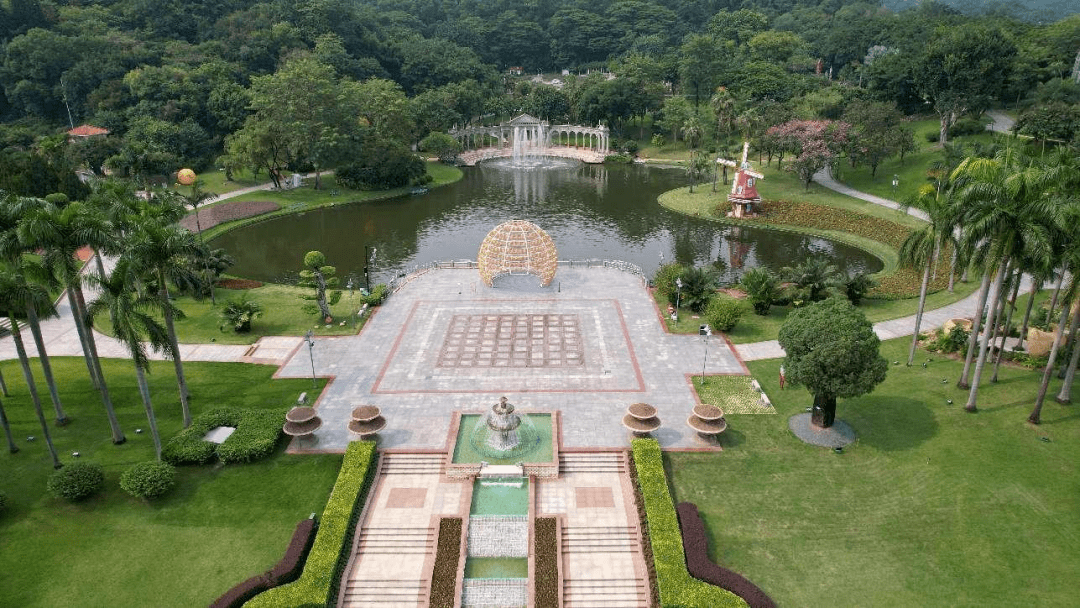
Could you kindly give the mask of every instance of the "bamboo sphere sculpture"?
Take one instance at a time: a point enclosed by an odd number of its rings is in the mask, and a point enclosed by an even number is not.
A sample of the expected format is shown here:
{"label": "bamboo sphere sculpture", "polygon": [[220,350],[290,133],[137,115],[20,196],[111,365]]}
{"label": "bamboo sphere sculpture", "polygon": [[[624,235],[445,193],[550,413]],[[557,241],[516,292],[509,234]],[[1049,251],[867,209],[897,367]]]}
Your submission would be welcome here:
{"label": "bamboo sphere sculpture", "polygon": [[495,278],[509,274],[531,274],[541,279],[541,286],[548,286],[556,274],[557,266],[557,251],[551,237],[542,229],[533,223],[523,220],[512,220],[497,226],[487,234],[480,247],[478,254],[478,265],[481,278],[486,285],[491,287]]}

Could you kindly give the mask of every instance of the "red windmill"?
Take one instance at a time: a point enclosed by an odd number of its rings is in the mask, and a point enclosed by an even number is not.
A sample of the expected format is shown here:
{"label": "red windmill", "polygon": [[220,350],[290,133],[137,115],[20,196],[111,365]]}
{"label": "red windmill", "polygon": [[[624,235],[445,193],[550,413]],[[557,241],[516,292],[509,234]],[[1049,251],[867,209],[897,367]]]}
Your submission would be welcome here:
{"label": "red windmill", "polygon": [[732,203],[732,212],[728,213],[729,217],[741,218],[753,215],[754,211],[753,204],[760,203],[761,198],[756,189],[756,180],[763,179],[763,175],[752,170],[747,159],[748,154],[749,142],[744,142],[742,160],[738,165],[735,161],[724,159],[717,159],[717,163],[737,168],[732,184],[732,189],[728,196],[728,200]]}

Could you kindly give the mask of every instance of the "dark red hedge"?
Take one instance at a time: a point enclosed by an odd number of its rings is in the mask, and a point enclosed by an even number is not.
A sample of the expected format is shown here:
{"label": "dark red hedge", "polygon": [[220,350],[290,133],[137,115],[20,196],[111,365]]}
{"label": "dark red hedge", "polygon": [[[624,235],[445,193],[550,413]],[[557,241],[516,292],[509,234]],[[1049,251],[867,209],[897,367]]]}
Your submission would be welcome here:
{"label": "dark red hedge", "polygon": [[687,564],[687,568],[691,576],[730,591],[745,600],[751,608],[776,608],[775,602],[753,583],[739,574],[715,564],[708,558],[708,544],[704,526],[695,503],[684,502],[677,505],[677,511]]}
{"label": "dark red hedge", "polygon": [[302,572],[305,561],[314,539],[317,526],[315,519],[305,519],[298,523],[283,558],[269,571],[246,580],[228,591],[211,604],[211,608],[239,608],[246,602],[263,591],[295,581]]}
{"label": "dark red hedge", "polygon": [[463,520],[459,517],[445,517],[440,520],[438,540],[431,585],[429,602],[430,608],[453,608],[458,594],[456,586],[460,555]]}

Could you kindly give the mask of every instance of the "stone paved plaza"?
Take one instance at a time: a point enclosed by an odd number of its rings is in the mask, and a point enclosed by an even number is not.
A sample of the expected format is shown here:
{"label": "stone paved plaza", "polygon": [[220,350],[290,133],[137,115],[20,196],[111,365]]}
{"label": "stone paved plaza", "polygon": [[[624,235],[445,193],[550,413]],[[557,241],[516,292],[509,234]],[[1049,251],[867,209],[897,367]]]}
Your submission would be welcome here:
{"label": "stone paved plaza", "polygon": [[[380,436],[380,448],[443,448],[453,411],[484,411],[504,395],[520,410],[563,411],[563,445],[567,447],[626,447],[629,435],[620,422],[628,404],[643,401],[656,406],[664,426],[654,435],[665,448],[704,447],[704,443],[684,424],[696,402],[687,376],[704,371],[709,374],[746,374],[746,369],[724,338],[675,335],[665,333],[656,308],[640,277],[614,269],[560,267],[553,284],[541,289],[535,276],[503,276],[492,289],[483,285],[476,270],[432,270],[408,283],[379,308],[358,336],[316,338],[313,353],[315,373],[332,379],[315,405],[324,424],[312,439],[295,440],[292,449],[302,451],[342,451],[351,438],[347,427],[353,407],[363,404],[377,404],[388,421]],[[309,377],[312,371],[306,346],[297,349],[277,373],[282,377]]]}

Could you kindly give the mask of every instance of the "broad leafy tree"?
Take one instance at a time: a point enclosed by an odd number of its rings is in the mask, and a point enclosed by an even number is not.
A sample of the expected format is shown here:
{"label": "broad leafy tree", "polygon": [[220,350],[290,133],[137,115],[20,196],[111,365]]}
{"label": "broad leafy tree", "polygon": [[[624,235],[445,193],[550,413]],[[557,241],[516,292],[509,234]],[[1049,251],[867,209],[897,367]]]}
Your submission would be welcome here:
{"label": "broad leafy tree", "polygon": [[814,396],[812,423],[816,426],[826,428],[834,424],[837,398],[859,396],[870,392],[885,379],[888,363],[879,353],[880,341],[866,317],[846,300],[835,297],[792,311],[779,331],[778,340],[786,355],[784,361],[787,380],[793,384],[805,386]]}

